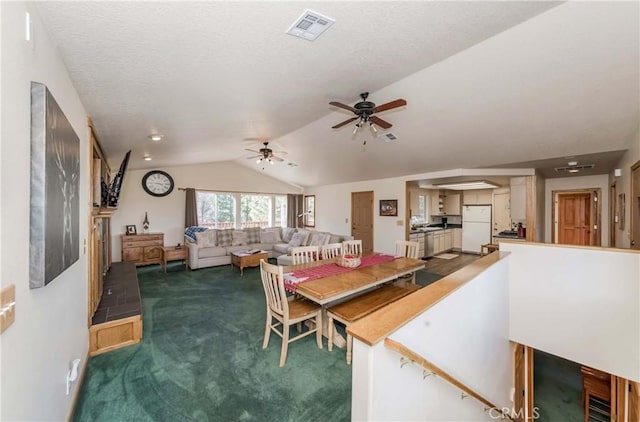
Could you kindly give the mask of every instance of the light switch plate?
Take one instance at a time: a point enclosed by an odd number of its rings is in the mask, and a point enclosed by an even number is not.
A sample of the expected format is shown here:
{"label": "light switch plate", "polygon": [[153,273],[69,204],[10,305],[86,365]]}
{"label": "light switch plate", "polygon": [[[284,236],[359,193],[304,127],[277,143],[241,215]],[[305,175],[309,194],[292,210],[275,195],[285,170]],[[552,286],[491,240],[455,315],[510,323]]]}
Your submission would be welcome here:
{"label": "light switch plate", "polygon": [[397,226],[403,226],[404,223],[403,220],[397,220]]}
{"label": "light switch plate", "polygon": [[0,290],[0,334],[4,332],[15,320],[15,285],[10,285]]}

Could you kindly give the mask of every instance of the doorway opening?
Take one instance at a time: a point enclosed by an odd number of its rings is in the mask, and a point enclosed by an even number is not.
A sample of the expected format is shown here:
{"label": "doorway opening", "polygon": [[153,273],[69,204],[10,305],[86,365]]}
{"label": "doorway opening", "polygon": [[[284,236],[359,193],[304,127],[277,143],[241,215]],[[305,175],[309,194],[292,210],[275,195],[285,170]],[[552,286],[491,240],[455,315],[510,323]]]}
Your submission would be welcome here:
{"label": "doorway opening", "polygon": [[534,409],[536,408],[539,415],[538,421],[555,421],[578,422],[584,421],[584,411],[581,403],[582,391],[582,384],[581,365],[576,363],[535,349],[534,356],[534,373],[533,377],[534,393]]}

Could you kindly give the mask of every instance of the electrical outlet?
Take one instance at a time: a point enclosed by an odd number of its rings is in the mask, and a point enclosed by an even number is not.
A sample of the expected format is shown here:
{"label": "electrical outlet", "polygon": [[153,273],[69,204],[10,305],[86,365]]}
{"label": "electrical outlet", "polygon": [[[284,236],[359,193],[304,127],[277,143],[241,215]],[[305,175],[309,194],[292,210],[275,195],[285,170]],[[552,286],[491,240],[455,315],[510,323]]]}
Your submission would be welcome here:
{"label": "electrical outlet", "polygon": [[15,285],[9,285],[0,291],[0,334],[6,330],[15,320]]}

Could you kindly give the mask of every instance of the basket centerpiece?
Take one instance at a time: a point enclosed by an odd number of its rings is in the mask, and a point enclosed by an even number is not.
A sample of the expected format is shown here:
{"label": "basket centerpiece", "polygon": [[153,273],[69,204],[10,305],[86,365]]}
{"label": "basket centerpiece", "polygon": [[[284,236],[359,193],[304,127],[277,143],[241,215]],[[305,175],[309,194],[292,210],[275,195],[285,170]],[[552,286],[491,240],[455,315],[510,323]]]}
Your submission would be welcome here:
{"label": "basket centerpiece", "polygon": [[352,255],[348,254],[341,256],[337,263],[338,266],[349,268],[355,268],[361,265],[361,260],[359,256]]}

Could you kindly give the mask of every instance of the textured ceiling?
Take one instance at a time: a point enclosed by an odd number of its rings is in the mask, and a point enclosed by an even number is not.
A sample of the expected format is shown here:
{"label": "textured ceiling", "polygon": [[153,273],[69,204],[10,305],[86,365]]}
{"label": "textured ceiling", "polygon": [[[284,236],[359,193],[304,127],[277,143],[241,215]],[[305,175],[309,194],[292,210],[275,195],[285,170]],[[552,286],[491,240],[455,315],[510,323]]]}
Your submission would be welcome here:
{"label": "textured ceiling", "polygon": [[[85,108],[93,119],[111,165],[116,168],[127,150],[132,149],[131,169],[229,160],[259,169],[243,149],[260,147],[245,138],[270,137],[298,167],[281,164],[264,168],[266,174],[298,185],[307,186],[404,175],[454,168],[469,168],[625,149],[638,125],[638,3],[582,3],[521,2],[42,2],[37,5],[50,36],[56,42]],[[370,100],[379,104],[404,97],[409,105],[379,115],[394,125],[390,130],[400,138],[396,143],[384,143],[363,129],[353,138],[351,125],[333,131],[331,126],[352,116],[327,104],[333,100],[353,104],[361,91],[371,91]],[[335,19],[336,23],[313,43],[283,33],[307,7]],[[146,136],[156,131],[166,137],[154,144]],[[141,159],[146,153],[154,158],[150,163]]]}

